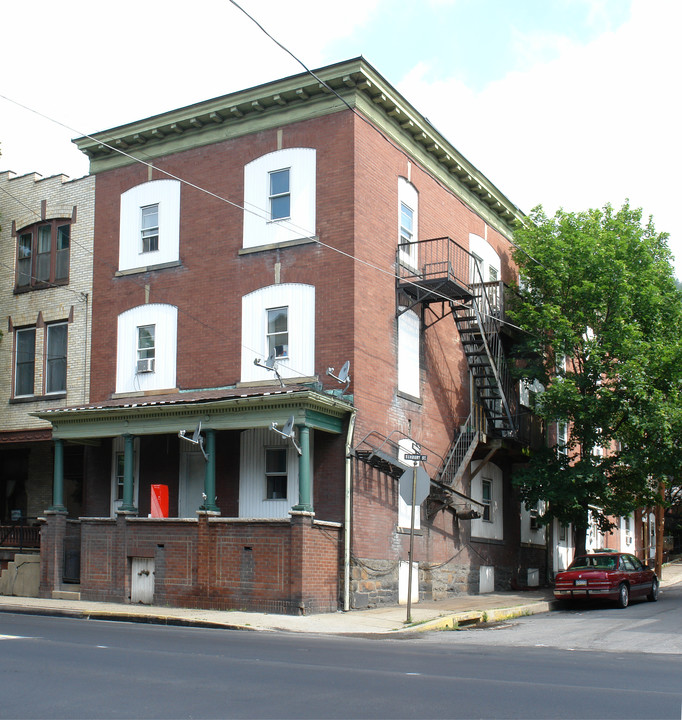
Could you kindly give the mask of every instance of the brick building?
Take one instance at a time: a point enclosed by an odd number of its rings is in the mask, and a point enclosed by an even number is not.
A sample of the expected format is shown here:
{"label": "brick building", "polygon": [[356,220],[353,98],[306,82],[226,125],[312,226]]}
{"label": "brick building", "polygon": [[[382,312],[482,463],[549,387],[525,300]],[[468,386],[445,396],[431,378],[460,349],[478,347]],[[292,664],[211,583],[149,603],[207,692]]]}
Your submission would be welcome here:
{"label": "brick building", "polygon": [[[92,253],[95,178],[90,176],[72,181],[62,175],[44,178],[34,174],[16,176],[9,172],[1,172],[0,177],[0,311],[3,335],[0,339],[0,376],[5,379],[0,385],[0,541],[3,566],[13,559],[16,550],[38,546],[37,518],[52,504],[53,472],[53,447],[50,422],[36,418],[34,413],[68,404],[87,403],[89,396],[89,335],[91,327]],[[83,446],[71,445],[64,449],[62,460],[64,498],[68,498],[68,515],[76,519],[82,512],[82,482]]]}
{"label": "brick building", "polygon": [[[76,141],[96,176],[91,399],[38,413],[52,425],[56,445],[86,444],[81,524],[80,593],[85,598],[308,613],[397,602],[407,595],[412,466],[405,453],[425,455],[418,486],[429,495],[415,510],[413,601],[537,582],[547,573],[545,530],[534,523],[535,510],[520,507],[509,479],[529,443],[543,441],[504,360],[514,338],[504,320],[504,288],[515,276],[510,239],[521,212],[363,59],[356,59],[179,109]],[[42,593],[60,586],[60,545],[66,518],[51,514],[44,529]],[[161,517],[154,497],[168,488],[169,518]]]}

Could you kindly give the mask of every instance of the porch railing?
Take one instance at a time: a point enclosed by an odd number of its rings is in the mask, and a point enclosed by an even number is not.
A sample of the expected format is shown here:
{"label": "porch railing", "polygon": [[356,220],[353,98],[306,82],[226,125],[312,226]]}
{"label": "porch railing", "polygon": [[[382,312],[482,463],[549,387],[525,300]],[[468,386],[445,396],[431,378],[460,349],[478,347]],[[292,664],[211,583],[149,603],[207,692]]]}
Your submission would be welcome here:
{"label": "porch railing", "polygon": [[0,547],[6,547],[15,548],[22,550],[25,548],[40,548],[40,527],[29,522],[32,520],[35,522],[36,518],[23,518],[22,520],[13,522],[7,525],[0,525]]}

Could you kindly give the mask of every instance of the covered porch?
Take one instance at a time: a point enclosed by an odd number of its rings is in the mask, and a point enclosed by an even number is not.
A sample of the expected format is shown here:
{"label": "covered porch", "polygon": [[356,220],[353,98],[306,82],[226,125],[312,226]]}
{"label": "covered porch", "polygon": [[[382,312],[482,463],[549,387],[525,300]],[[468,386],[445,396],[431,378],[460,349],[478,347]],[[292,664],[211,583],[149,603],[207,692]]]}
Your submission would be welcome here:
{"label": "covered porch", "polygon": [[[75,534],[64,501],[60,459],[67,442],[86,445],[83,515],[77,519],[80,561],[77,585],[81,598],[227,609],[240,607],[272,612],[299,613],[333,611],[338,609],[342,560],[346,464],[344,431],[353,408],[345,398],[326,394],[302,385],[283,388],[242,388],[117,399],[90,406],[49,411],[40,416],[52,422],[55,447],[53,502],[46,514],[41,546],[41,595],[48,597],[63,588],[68,575],[74,588],[73,570],[66,572],[65,542]],[[168,498],[167,510],[154,501],[161,488]]]}

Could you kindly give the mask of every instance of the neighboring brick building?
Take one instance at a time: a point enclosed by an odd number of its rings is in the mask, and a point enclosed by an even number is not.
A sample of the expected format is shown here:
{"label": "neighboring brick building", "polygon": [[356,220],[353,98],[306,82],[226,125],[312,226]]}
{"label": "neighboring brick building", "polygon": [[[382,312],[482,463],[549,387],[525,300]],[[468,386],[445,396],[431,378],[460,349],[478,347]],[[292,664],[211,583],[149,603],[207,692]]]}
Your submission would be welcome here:
{"label": "neighboring brick building", "polygon": [[[3,562],[12,558],[12,547],[27,543],[37,545],[36,518],[52,505],[53,471],[53,447],[50,422],[34,417],[34,413],[69,404],[86,404],[89,397],[89,335],[91,326],[92,265],[95,178],[91,176],[72,181],[62,175],[44,178],[34,174],[18,176],[2,171],[0,178],[0,311],[2,337],[0,341],[0,375],[5,379],[0,385],[0,544],[4,549]],[[74,518],[81,514],[83,446],[69,445],[63,448],[64,495],[68,500],[68,513]],[[28,524],[21,539],[15,525]]]}
{"label": "neighboring brick building", "polygon": [[[521,213],[364,60],[354,59],[315,72],[287,78],[77,140],[96,178],[91,401],[40,414],[52,423],[56,443],[87,443],[81,550],[81,595],[87,598],[307,612],[399,602],[407,593],[411,474],[404,453],[423,453],[432,491],[417,511],[413,600],[534,583],[546,577],[546,535],[515,496],[509,476],[533,437],[531,415],[507,373],[505,355],[514,337],[504,322],[504,286],[515,278],[510,238]],[[64,518],[51,515],[45,528],[43,593],[59,587],[59,545]],[[169,488],[170,519],[158,519],[151,492],[153,484]],[[283,430],[293,417],[293,441],[270,429]]]}

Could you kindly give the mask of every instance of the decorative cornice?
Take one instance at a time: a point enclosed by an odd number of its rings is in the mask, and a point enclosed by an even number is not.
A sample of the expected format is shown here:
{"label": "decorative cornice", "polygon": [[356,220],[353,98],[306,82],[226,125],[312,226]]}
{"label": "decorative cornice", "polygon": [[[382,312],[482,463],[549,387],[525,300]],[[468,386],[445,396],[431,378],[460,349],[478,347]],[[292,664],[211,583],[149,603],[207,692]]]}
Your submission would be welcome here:
{"label": "decorative cornice", "polygon": [[441,182],[504,233],[508,234],[515,224],[524,220],[524,214],[484,176],[363,58],[356,58],[315,71],[282,79],[175,110],[75,140],[76,146],[90,158],[90,169],[94,174],[130,164],[138,159],[153,164],[155,159],[186,150],[316,117],[346,110],[349,106],[366,117],[388,138],[420,162]]}
{"label": "decorative cornice", "polygon": [[345,415],[352,412],[352,406],[343,400],[311,390],[299,390],[287,392],[232,396],[210,400],[183,400],[180,395],[174,400],[155,401],[149,397],[132,402],[51,410],[33,414],[52,423],[52,436],[56,439],[80,440],[116,436],[125,434],[142,435],[176,433],[180,430],[190,430],[201,420],[203,430],[239,430],[270,426],[273,421],[282,426],[292,414],[297,424],[333,433],[341,432]]}

